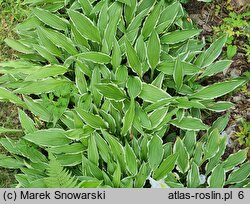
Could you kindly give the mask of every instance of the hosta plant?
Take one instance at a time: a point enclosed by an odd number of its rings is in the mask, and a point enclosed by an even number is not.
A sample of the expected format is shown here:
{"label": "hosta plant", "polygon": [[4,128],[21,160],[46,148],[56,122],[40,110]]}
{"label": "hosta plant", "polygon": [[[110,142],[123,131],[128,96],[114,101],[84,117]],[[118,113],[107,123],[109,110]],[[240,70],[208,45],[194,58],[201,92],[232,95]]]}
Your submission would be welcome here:
{"label": "hosta plant", "polygon": [[[226,146],[225,138],[220,136],[228,121],[228,115],[224,115],[213,123],[212,127],[202,121],[210,111],[222,112],[232,108],[234,104],[218,99],[247,82],[247,78],[237,78],[206,85],[206,79],[227,69],[231,65],[231,60],[217,60],[227,39],[224,34],[209,46],[198,38],[201,31],[188,21],[184,10],[178,0],[170,4],[163,1],[112,0],[95,1],[91,0],[65,1],[38,0],[34,1],[26,0],[27,4],[34,6],[30,17],[15,28],[20,37],[20,40],[6,39],[8,45],[19,52],[17,61],[0,62],[0,84],[0,99],[10,101],[19,106],[19,116],[24,136],[18,141],[14,141],[9,138],[2,138],[0,142],[12,156],[0,155],[0,166],[20,169],[21,174],[15,175],[20,187],[147,187],[146,179],[152,183],[160,181],[170,187],[183,186],[193,187],[204,186],[220,187],[234,185],[248,186],[248,173],[249,163],[242,164],[238,170],[231,171],[245,161],[247,149],[231,156],[225,161],[220,160]],[[2,128],[1,132],[14,131]],[[203,177],[207,178],[204,183],[200,181]],[[225,176],[230,170],[230,177]],[[56,182],[62,178],[62,182]]]}

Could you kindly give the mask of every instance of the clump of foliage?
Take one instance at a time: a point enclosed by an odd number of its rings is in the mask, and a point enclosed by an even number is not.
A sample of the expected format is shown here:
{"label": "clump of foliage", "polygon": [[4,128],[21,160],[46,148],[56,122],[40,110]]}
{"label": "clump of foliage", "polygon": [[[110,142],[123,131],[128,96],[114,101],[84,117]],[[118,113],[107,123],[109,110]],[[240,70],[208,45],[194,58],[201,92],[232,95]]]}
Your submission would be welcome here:
{"label": "clump of foliage", "polygon": [[239,144],[245,146],[250,147],[250,122],[248,122],[243,120],[242,122],[241,120],[241,125],[239,127],[239,131],[236,132],[235,135],[237,138],[237,142],[238,140]]}
{"label": "clump of foliage", "polygon": [[[247,83],[248,78],[234,78],[205,86],[201,84],[206,79],[222,71],[230,66],[231,60],[217,60],[228,37],[224,34],[216,40],[205,50],[205,43],[197,38],[201,31],[188,22],[184,10],[178,1],[169,4],[164,1],[111,0],[97,1],[86,0],[70,1],[59,0],[52,4],[47,0],[25,1],[34,6],[32,14],[26,21],[18,25],[16,29],[20,36],[20,40],[6,39],[8,45],[19,52],[19,60],[0,63],[1,82],[0,99],[10,101],[20,106],[19,115],[24,135],[19,141],[1,137],[0,142],[12,156],[0,155],[0,167],[20,169],[20,174],[16,175],[19,187],[55,187],[53,179],[55,175],[61,176],[60,187],[145,187],[147,179],[154,187],[154,183],[163,183],[168,187],[198,187],[249,186],[250,163],[246,161],[247,148],[229,156],[224,162],[221,158],[226,148],[226,137],[220,136],[228,122],[228,114],[219,118],[210,126],[202,121],[207,111],[223,112],[233,107],[232,103],[216,99]],[[41,128],[34,122],[34,118],[44,121],[46,126]],[[30,118],[24,110],[30,111],[35,117]],[[169,139],[174,135],[175,141]]]}
{"label": "clump of foliage", "polygon": [[[228,34],[228,38],[226,43],[227,49],[227,57],[231,59],[237,52],[237,49],[240,48],[246,51],[246,56],[248,57],[248,61],[250,62],[249,58],[250,52],[249,53],[250,39],[250,34],[249,36],[250,30],[250,26],[249,22],[250,16],[250,12],[245,12],[240,14],[233,11],[230,11],[227,18],[223,18],[223,23],[219,26],[214,28],[215,33],[219,34],[223,33],[227,33]],[[235,40],[239,38],[243,38],[245,42],[247,42],[242,45],[237,45]]]}

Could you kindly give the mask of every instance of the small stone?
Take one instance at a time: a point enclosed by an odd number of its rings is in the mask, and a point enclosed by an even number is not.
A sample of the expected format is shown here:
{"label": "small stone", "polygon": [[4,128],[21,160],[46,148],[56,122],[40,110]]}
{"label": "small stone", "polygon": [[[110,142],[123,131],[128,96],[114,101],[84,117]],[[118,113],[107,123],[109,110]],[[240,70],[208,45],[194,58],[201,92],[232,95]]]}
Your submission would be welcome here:
{"label": "small stone", "polygon": [[231,70],[230,74],[232,78],[236,78],[240,76],[241,74],[241,70],[237,69],[232,69],[232,72]]}

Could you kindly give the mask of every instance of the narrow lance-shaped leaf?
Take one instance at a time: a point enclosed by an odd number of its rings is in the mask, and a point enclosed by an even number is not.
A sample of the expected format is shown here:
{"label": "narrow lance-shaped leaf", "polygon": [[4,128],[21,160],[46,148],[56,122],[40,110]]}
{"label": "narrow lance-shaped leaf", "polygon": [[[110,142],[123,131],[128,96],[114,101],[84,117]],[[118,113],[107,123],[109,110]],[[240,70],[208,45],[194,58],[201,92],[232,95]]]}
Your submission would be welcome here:
{"label": "narrow lance-shaped leaf", "polygon": [[219,56],[222,51],[222,49],[227,40],[227,35],[223,35],[211,44],[209,48],[204,52],[201,54],[200,54],[195,63],[199,66],[201,67],[205,67],[209,65]]}
{"label": "narrow lance-shaped leaf", "polygon": [[18,109],[19,121],[20,119],[21,124],[24,129],[26,133],[32,133],[36,131],[37,130],[32,119],[29,117],[28,116],[25,112],[20,109]]}
{"label": "narrow lance-shaped leaf", "polygon": [[144,100],[148,102],[154,103],[161,100],[172,97],[168,94],[168,93],[157,87],[150,84],[143,83],[142,88],[142,90],[139,96]]}
{"label": "narrow lance-shaped leaf", "polygon": [[168,156],[160,165],[154,172],[154,173],[153,177],[157,180],[159,180],[165,178],[169,172],[170,172],[174,169],[178,156],[178,154],[175,154]]}
{"label": "narrow lance-shaped leaf", "polygon": [[129,77],[127,83],[128,92],[130,97],[132,98],[136,98],[141,92],[142,88],[142,84],[141,80],[137,77]]}
{"label": "narrow lance-shaped leaf", "polygon": [[76,109],[76,110],[79,115],[83,120],[85,122],[89,125],[94,128],[101,129],[101,128],[105,129],[107,128],[107,124],[100,116],[92,114],[92,113],[86,111],[79,108]]}
{"label": "narrow lance-shaped leaf", "polygon": [[76,28],[82,35],[88,39],[89,39],[95,42],[101,42],[101,39],[100,34],[98,28],[94,25],[92,21],[82,14],[76,11],[70,10],[69,9],[68,13],[73,23]]}
{"label": "narrow lance-shaped leaf", "polygon": [[197,35],[201,32],[201,30],[193,29],[191,30],[184,30],[174,31],[166,34],[161,37],[161,43],[166,44],[175,44],[181,42],[182,42],[191,38]]}
{"label": "narrow lance-shaped leaf", "polygon": [[200,77],[200,78],[208,76],[211,76],[221,72],[227,69],[231,65],[232,61],[230,60],[222,60],[220,61],[219,61],[209,65],[204,71]]}
{"label": "narrow lance-shaped leaf", "polygon": [[7,100],[11,102],[24,107],[26,106],[24,102],[16,95],[10,91],[4,88],[0,87],[0,100]]}
{"label": "narrow lance-shaped leaf", "polygon": [[150,141],[149,143],[148,152],[148,158],[149,164],[151,168],[153,170],[157,168],[161,162],[162,161],[163,153],[162,141],[160,137],[156,135],[154,135]]}
{"label": "narrow lance-shaped leaf", "polygon": [[175,63],[173,75],[173,78],[175,82],[177,90],[178,91],[180,90],[183,84],[183,76],[184,78],[183,69],[183,64],[182,64],[180,59],[178,56],[177,59]]}
{"label": "narrow lance-shaped leaf", "polygon": [[151,35],[149,39],[147,50],[147,54],[149,62],[150,65],[153,70],[155,69],[160,60],[160,55],[161,49],[160,40],[158,35],[156,31],[154,30]]}
{"label": "narrow lance-shaped leaf", "polygon": [[227,81],[216,83],[212,85],[205,87],[193,94],[192,97],[196,98],[207,99],[212,99],[225,95],[238,87],[242,85],[246,82],[246,79],[238,78],[240,79],[234,79]]}
{"label": "narrow lance-shaped leaf", "polygon": [[125,150],[125,155],[127,167],[128,171],[133,175],[136,175],[138,171],[138,168],[136,156],[133,150],[129,145],[129,144],[126,143]]}
{"label": "narrow lance-shaped leaf", "polygon": [[154,8],[150,14],[146,19],[142,29],[142,36],[143,34],[144,38],[146,38],[150,35],[156,25],[160,15],[162,5],[163,1],[159,1],[161,2],[155,4]]}
{"label": "narrow lance-shaped leaf", "polygon": [[23,53],[28,54],[33,53],[33,50],[30,48],[24,45],[20,42],[16,40],[9,38],[7,38],[3,41],[5,41],[5,44],[6,42],[8,46],[17,51]]}
{"label": "narrow lance-shaped leaf", "polygon": [[204,155],[206,159],[208,159],[212,157],[218,152],[219,148],[220,138],[218,129],[215,129],[209,134],[208,139],[208,140],[205,147],[204,148]]}
{"label": "narrow lance-shaped leaf", "polygon": [[24,97],[24,100],[29,110],[35,115],[39,117],[39,119],[43,120],[47,122],[51,121],[52,117],[52,115],[44,106],[43,107],[41,103],[35,101],[30,98],[26,97]]}
{"label": "narrow lance-shaped leaf", "polygon": [[57,65],[50,65],[52,66],[47,66],[43,67],[40,69],[39,69],[35,72],[26,77],[25,81],[26,80],[36,80],[46,78],[52,76],[62,75],[68,70],[65,67]]}
{"label": "narrow lance-shaped leaf", "polygon": [[107,84],[101,83],[103,84],[96,84],[95,86],[100,93],[105,97],[109,99],[114,100],[120,101],[126,99],[126,95],[123,90],[118,87],[114,84]]}
{"label": "narrow lance-shaped leaf", "polygon": [[135,103],[134,99],[131,99],[130,106],[129,108],[125,114],[124,118],[123,119],[123,125],[121,134],[124,135],[126,135],[131,128],[132,126],[135,114]]}
{"label": "narrow lance-shaped leaf", "polygon": [[223,165],[223,168],[227,171],[228,171],[232,169],[236,166],[242,163],[246,160],[247,156],[248,149],[243,149],[245,150],[240,150],[236,153],[232,154],[224,161],[222,165]]}
{"label": "narrow lance-shaped leaf", "polygon": [[140,61],[138,56],[135,50],[131,44],[126,38],[125,41],[126,49],[126,53],[128,60],[129,64],[135,73],[137,73],[141,78],[142,73],[142,69]]}
{"label": "narrow lance-shaped leaf", "polygon": [[230,174],[226,182],[226,184],[238,183],[244,181],[250,174],[250,163],[248,163],[250,162],[246,163],[242,165],[241,165],[239,169],[237,169]]}
{"label": "narrow lance-shaped leaf", "polygon": [[71,39],[66,37],[65,35],[59,32],[52,30],[41,28],[40,31],[44,33],[43,34],[57,46],[62,48],[69,53],[73,55],[79,54],[73,43]]}
{"label": "narrow lance-shaped leaf", "polygon": [[209,128],[207,125],[203,124],[201,120],[197,118],[188,117],[184,117],[179,121],[176,119],[175,118],[172,122],[171,120],[171,124],[179,128],[186,130],[197,130],[195,131],[201,130],[205,130]]}
{"label": "narrow lance-shaped leaf", "polygon": [[66,136],[65,131],[61,130],[63,129],[50,128],[52,129],[44,130],[39,130],[37,131],[24,136],[23,138],[35,144],[47,147],[51,147],[56,146],[66,145],[70,143],[70,141]]}
{"label": "narrow lance-shaped leaf", "polygon": [[95,135],[91,135],[89,138],[88,143],[88,159],[93,163],[98,166],[99,164],[99,153],[97,149],[96,138],[95,140]]}
{"label": "narrow lance-shaped leaf", "polygon": [[210,188],[222,188],[224,186],[225,180],[225,171],[222,165],[217,165],[219,166],[216,166],[214,170],[213,170],[211,175],[208,179],[208,183]]}
{"label": "narrow lance-shaped leaf", "polygon": [[184,174],[185,173],[188,171],[190,165],[189,161],[189,157],[190,158],[188,153],[184,145],[182,140],[178,137],[175,143],[173,151],[178,154],[177,165],[178,168],[180,172]]}
{"label": "narrow lance-shaped leaf", "polygon": [[67,21],[65,19],[61,19],[61,18],[54,14],[53,14],[47,10],[46,10],[39,8],[35,8],[33,11],[36,17],[44,23],[55,29],[64,31],[67,30],[67,25],[68,27]]}
{"label": "narrow lance-shaped leaf", "polygon": [[82,53],[75,56],[81,58],[82,58],[82,59],[91,61],[97,63],[103,64],[107,64],[111,62],[111,57],[106,54],[99,52],[84,52],[86,53]]}
{"label": "narrow lance-shaped leaf", "polygon": [[187,183],[189,184],[187,184],[189,188],[197,188],[200,184],[200,176],[199,169],[195,162],[193,162],[191,168],[188,173],[187,178]]}
{"label": "narrow lance-shaped leaf", "polygon": [[121,53],[120,47],[116,39],[114,41],[112,54],[112,58],[111,62],[113,67],[116,69],[120,66],[122,58]]}

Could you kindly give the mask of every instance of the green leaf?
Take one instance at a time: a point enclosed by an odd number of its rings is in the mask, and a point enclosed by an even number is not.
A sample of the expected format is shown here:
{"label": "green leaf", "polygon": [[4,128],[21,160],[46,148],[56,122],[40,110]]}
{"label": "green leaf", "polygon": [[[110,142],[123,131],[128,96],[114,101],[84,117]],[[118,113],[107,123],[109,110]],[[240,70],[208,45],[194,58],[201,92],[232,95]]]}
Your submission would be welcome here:
{"label": "green leaf", "polygon": [[175,143],[173,151],[178,155],[177,164],[178,169],[182,174],[183,172],[183,174],[187,172],[190,166],[189,159],[190,157],[187,151],[185,146],[184,145],[182,140],[178,137]]}
{"label": "green leaf", "polygon": [[221,60],[219,61],[218,61],[214,63],[209,65],[204,71],[200,77],[200,78],[210,76],[212,76],[218,73],[222,72],[227,69],[228,69],[232,62],[231,60]]}
{"label": "green leaf", "polygon": [[36,51],[36,52],[49,62],[49,63],[54,64],[59,64],[59,63],[56,57],[50,53],[47,49],[41,46],[33,44],[32,46]]}
{"label": "green leaf", "polygon": [[131,98],[135,98],[141,93],[142,87],[142,83],[140,79],[138,78],[140,77],[129,77],[127,82],[127,86],[129,95]]}
{"label": "green leaf", "polygon": [[32,133],[36,131],[37,130],[32,119],[29,117],[28,116],[25,112],[20,109],[18,109],[19,120],[21,123],[22,127],[25,131],[27,133]]}
{"label": "green leaf", "polygon": [[102,130],[102,133],[105,138],[105,139],[109,144],[114,157],[116,161],[118,161],[121,167],[122,172],[124,172],[126,168],[125,158],[125,154],[123,146],[118,142],[118,140],[106,132],[107,131]]}
{"label": "green leaf", "polygon": [[240,150],[236,153],[230,155],[222,164],[223,168],[227,171],[231,170],[232,169],[236,166],[242,163],[247,159],[247,155],[248,149],[243,149],[245,150]]}
{"label": "green leaf", "polygon": [[178,1],[168,6],[161,12],[160,17],[158,21],[158,25],[157,25],[156,29],[158,33],[162,33],[167,30],[172,25],[175,20],[177,15],[178,15],[179,11],[181,8],[181,6],[179,2]]}
{"label": "green leaf", "polygon": [[81,164],[82,160],[82,154],[80,153],[76,154],[68,154],[58,155],[57,158],[56,158],[59,163],[63,166],[75,166]]}
{"label": "green leaf", "polygon": [[177,59],[175,63],[173,75],[173,78],[175,82],[177,90],[178,91],[180,90],[183,84],[183,77],[184,77],[183,73],[183,69],[184,69],[180,59],[178,56]]}
{"label": "green leaf", "polygon": [[18,169],[24,167],[24,164],[18,160],[12,157],[6,156],[7,155],[0,154],[0,166],[4,168],[14,169]]}
{"label": "green leaf", "polygon": [[123,125],[121,133],[122,135],[126,135],[131,128],[132,126],[135,114],[135,102],[133,98],[130,103],[130,107],[129,108],[126,112],[123,119]]}
{"label": "green leaf", "polygon": [[66,136],[65,131],[64,131],[61,129],[53,128],[51,128],[47,130],[39,130],[37,131],[24,136],[23,138],[33,143],[41,146],[50,147],[56,146],[67,145],[71,142],[70,141]]}
{"label": "green leaf", "polygon": [[178,154],[173,154],[169,156],[165,159],[163,161],[158,168],[154,171],[153,178],[157,180],[164,179],[167,175],[169,173],[174,169],[178,156]]}
{"label": "green leaf", "polygon": [[202,142],[198,142],[197,141],[196,146],[194,150],[193,157],[194,157],[194,161],[199,167],[202,163],[203,150],[202,146],[203,148],[203,144]]}
{"label": "green leaf", "polygon": [[37,116],[42,120],[43,120],[47,122],[51,121],[52,117],[52,114],[43,106],[39,103],[35,101],[34,102],[31,98],[25,97],[24,96],[24,100],[28,108],[33,114]]}
{"label": "green leaf", "polygon": [[7,45],[13,49],[19,52],[27,54],[33,53],[33,50],[30,48],[26,46],[20,42],[16,40],[9,38],[7,38],[4,40]]}
{"label": "green leaf", "polygon": [[12,129],[0,127],[0,134],[3,133],[9,133],[22,132],[22,130],[18,129]]}
{"label": "green leaf", "polygon": [[242,85],[246,82],[246,79],[238,78],[240,79],[234,79],[227,81],[216,83],[212,85],[208,86],[205,87],[199,90],[195,93],[191,96],[195,98],[208,99],[212,99],[225,95],[230,92]]}
{"label": "green leaf", "polygon": [[79,32],[80,33],[85,37],[90,40],[94,41],[95,42],[101,42],[101,39],[100,34],[98,28],[94,25],[92,21],[82,14],[78,12],[73,10],[69,10],[68,13],[74,25]]}
{"label": "green leaf", "polygon": [[224,153],[227,145],[227,137],[225,136],[221,138],[219,146],[219,150],[214,157],[211,158],[206,165],[205,170],[206,168],[206,175],[208,175],[220,161],[221,157]]}
{"label": "green leaf", "polygon": [[144,23],[142,30],[142,36],[143,34],[144,38],[147,38],[149,36],[150,36],[151,33],[154,29],[157,24],[157,22],[159,18],[163,2],[164,1],[160,1],[160,2],[155,4],[154,8],[150,14],[149,14]]}
{"label": "green leaf", "polygon": [[240,166],[240,168],[233,171],[229,176],[226,182],[226,186],[228,184],[238,183],[244,181],[250,174],[250,163],[248,162]]}
{"label": "green leaf", "polygon": [[99,134],[95,132],[96,142],[99,152],[100,155],[105,162],[106,162],[107,164],[110,159],[110,153],[111,151],[107,143]]}
{"label": "green leaf", "polygon": [[154,103],[161,100],[172,97],[168,94],[168,93],[157,87],[150,84],[143,83],[142,86],[142,90],[139,96],[139,97],[148,102]]}
{"label": "green leaf", "polygon": [[229,113],[225,113],[227,114],[223,115],[215,120],[212,125],[211,130],[216,128],[220,131],[218,132],[223,132],[227,125],[229,121]]}
{"label": "green leaf", "polygon": [[188,188],[195,188],[199,187],[200,183],[200,176],[199,169],[195,162],[193,162],[191,168],[188,173],[187,178],[187,184]]}
{"label": "green leaf", "polygon": [[7,100],[11,102],[24,107],[26,106],[24,102],[20,99],[22,98],[20,98],[10,91],[2,87],[0,87],[0,100]]}
{"label": "green leaf", "polygon": [[166,34],[161,37],[161,43],[166,44],[175,44],[181,42],[182,42],[191,38],[197,35],[202,31],[200,30],[195,29],[191,29],[189,30],[180,30],[171,32]]}
{"label": "green leaf", "polygon": [[227,40],[227,35],[223,35],[211,44],[210,46],[206,51],[199,55],[199,56],[196,61],[196,64],[201,67],[205,67],[210,65],[214,60],[218,58],[222,51],[222,49],[225,44]]}
{"label": "green leaf", "polygon": [[155,31],[153,31],[149,39],[147,50],[147,54],[149,63],[152,69],[155,69],[160,60],[160,55],[161,49],[160,40],[157,32]]}
{"label": "green leaf", "polygon": [[79,115],[83,120],[85,122],[92,127],[98,129],[104,128],[105,129],[107,128],[107,124],[99,115],[95,115],[92,113],[86,111],[79,108],[76,108],[76,110]]}
{"label": "green leaf", "polygon": [[107,98],[113,100],[119,101],[123,100],[127,98],[125,92],[116,85],[114,84],[110,84],[112,83],[106,84],[102,83],[100,84],[96,84],[95,86],[102,95]]}
{"label": "green leaf", "polygon": [[205,130],[209,128],[207,125],[203,124],[201,120],[197,118],[188,117],[184,117],[179,121],[176,119],[172,120],[170,123],[175,126],[184,130],[195,130],[193,131]]}
{"label": "green leaf", "polygon": [[116,167],[115,172],[114,170],[113,178],[112,182],[115,188],[118,188],[120,185],[122,173],[121,170],[119,163]]}
{"label": "green leaf", "polygon": [[214,129],[210,134],[209,133],[208,140],[204,148],[204,155],[205,159],[208,159],[212,157],[218,152],[219,148],[220,138],[218,137],[220,137],[218,129]]}
{"label": "green leaf", "polygon": [[57,65],[49,65],[51,66],[46,66],[39,69],[35,72],[26,77],[25,80],[29,81],[41,79],[46,78],[52,76],[50,77],[54,76],[52,77],[59,75],[63,75],[66,71],[67,73],[67,69],[65,67]]}
{"label": "green leaf", "polygon": [[183,139],[183,142],[189,154],[192,155],[196,142],[196,136],[197,136],[195,131],[187,131]]}
{"label": "green leaf", "polygon": [[149,175],[148,170],[149,169],[148,164],[144,163],[141,166],[139,171],[135,179],[135,182],[134,187],[136,188],[140,188],[144,187],[144,186]]}
{"label": "green leaf", "polygon": [[221,188],[223,187],[225,183],[225,179],[226,175],[225,176],[225,171],[222,165],[217,165],[219,166],[216,166],[214,170],[213,170],[211,175],[208,179],[208,183],[210,188]]}
{"label": "green leaf", "polygon": [[140,35],[137,40],[136,43],[136,51],[141,62],[144,62],[146,59],[147,54],[146,49],[147,49],[146,47],[146,43],[144,41],[144,37],[141,35]]}
{"label": "green leaf", "polygon": [[44,29],[46,28],[41,28],[40,30],[46,37],[47,38],[55,44],[53,45],[55,45],[62,48],[70,54],[74,55],[78,54],[78,52],[73,43],[71,39],[66,37],[65,35],[61,33],[54,30]]}
{"label": "green leaf", "polygon": [[53,79],[54,78],[49,78],[44,80],[33,82],[31,82],[27,85],[23,87],[19,88],[14,91],[14,93],[25,94],[39,94],[52,92],[56,90],[58,88],[64,86],[69,86],[69,82],[65,80]]}
{"label": "green leaf", "polygon": [[149,143],[148,150],[148,158],[149,164],[152,170],[154,170],[158,167],[161,162],[163,157],[163,153],[162,140],[159,136],[155,135],[154,135],[150,141]]}
{"label": "green leaf", "polygon": [[92,134],[89,138],[88,143],[88,158],[91,162],[97,166],[99,165],[99,153],[97,149],[96,138],[95,140],[95,135]]}
{"label": "green leaf", "polygon": [[57,154],[75,154],[82,153],[84,151],[85,147],[84,148],[83,144],[79,143],[74,143],[69,145],[69,144],[61,146],[54,147],[50,147],[49,151],[52,153]]}
{"label": "green leaf", "polygon": [[131,44],[127,39],[125,39],[126,51],[126,53],[130,67],[132,68],[134,72],[138,74],[140,77],[142,74],[142,69],[140,61],[138,56],[135,50]]}
{"label": "green leaf", "polygon": [[131,4],[130,0],[116,0],[118,1],[125,4],[130,7],[131,5]]}
{"label": "green leaf", "polygon": [[219,101],[215,103],[208,103],[200,102],[203,103],[206,107],[206,108],[215,112],[222,112],[227,110],[235,106],[234,105],[234,104],[230,102]]}
{"label": "green leaf", "polygon": [[77,55],[76,56],[85,60],[88,60],[96,63],[103,64],[107,64],[111,62],[111,57],[106,54],[99,52],[84,52],[86,53],[82,53]]}
{"label": "green leaf", "polygon": [[153,112],[149,114],[149,118],[151,122],[151,129],[157,128],[157,126],[159,126],[166,116],[168,112],[168,109],[170,108],[166,107],[161,107],[163,108],[159,108],[154,111]]}
{"label": "green leaf", "polygon": [[122,59],[120,47],[116,39],[114,41],[112,55],[112,60],[111,62],[113,67],[116,69],[120,66]]}
{"label": "green leaf", "polygon": [[137,159],[135,154],[133,150],[129,145],[129,144],[126,143],[125,150],[125,156],[127,169],[130,173],[131,175],[135,176],[137,174],[138,170]]}
{"label": "green leaf", "polygon": [[53,14],[47,10],[46,10],[39,8],[34,8],[33,11],[36,17],[44,23],[55,29],[64,31],[67,30],[68,25],[66,20],[65,19],[61,19],[58,15]]}

